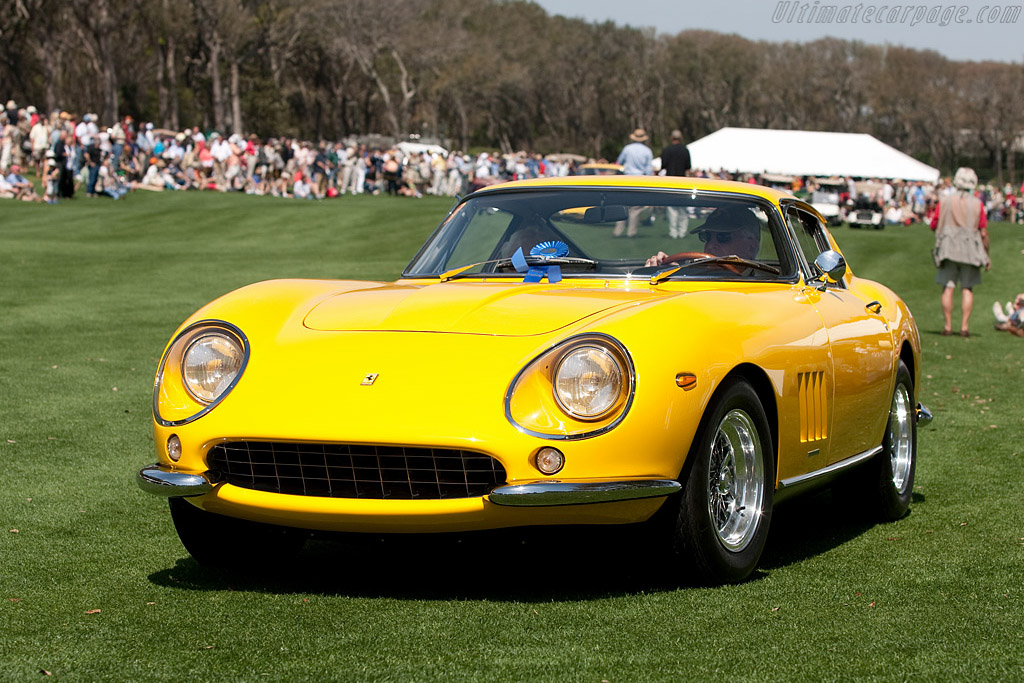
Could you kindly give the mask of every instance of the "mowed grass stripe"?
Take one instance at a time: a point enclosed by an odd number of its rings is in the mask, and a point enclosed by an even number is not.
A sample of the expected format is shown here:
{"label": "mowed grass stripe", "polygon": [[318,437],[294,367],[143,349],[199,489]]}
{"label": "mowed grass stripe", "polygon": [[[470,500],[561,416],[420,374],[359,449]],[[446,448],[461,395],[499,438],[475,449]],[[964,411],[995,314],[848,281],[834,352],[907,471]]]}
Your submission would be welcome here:
{"label": "mowed grass stripe", "polygon": [[151,387],[157,359],[174,328],[200,305],[241,285],[277,277],[394,279],[450,206],[449,200],[358,197],[318,203],[213,194],[138,194],[119,202],[80,199],[53,207],[4,203],[0,220],[0,665],[4,680],[39,679],[41,669],[76,680],[181,679],[503,680],[848,679],[1002,680],[1024,678],[1024,594],[1020,579],[1023,554],[1024,416],[1016,391],[1024,377],[1022,341],[991,330],[990,304],[1024,290],[1024,226],[992,225],[994,267],[978,289],[972,339],[940,337],[939,291],[930,258],[931,234],[923,225],[864,232],[842,228],[834,231],[855,273],[887,283],[908,301],[921,326],[925,365],[918,397],[935,410],[936,422],[922,433],[913,514],[892,525],[871,525],[841,508],[828,492],[779,508],[758,577],[744,585],[710,589],[687,588],[651,571],[654,560],[631,533],[554,530],[541,535],[491,534],[467,539],[311,544],[300,565],[285,575],[247,577],[201,570],[189,559],[173,532],[165,504],[135,488],[133,472],[154,459],[150,422]]}

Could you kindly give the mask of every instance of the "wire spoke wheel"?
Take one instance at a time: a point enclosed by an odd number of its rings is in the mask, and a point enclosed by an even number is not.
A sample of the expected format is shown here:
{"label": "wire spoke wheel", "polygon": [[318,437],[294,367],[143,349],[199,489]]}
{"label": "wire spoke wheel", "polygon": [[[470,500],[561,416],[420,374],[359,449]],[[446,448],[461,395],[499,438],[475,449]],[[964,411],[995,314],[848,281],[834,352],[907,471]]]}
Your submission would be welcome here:
{"label": "wire spoke wheel", "polygon": [[753,420],[744,410],[734,409],[726,414],[719,425],[711,446],[710,463],[708,470],[708,508],[718,539],[725,548],[732,552],[742,551],[750,542],[758,528],[765,490],[764,457],[760,438]]}
{"label": "wire spoke wheel", "polygon": [[697,437],[692,441],[681,477],[686,483],[676,505],[667,511],[672,525],[673,555],[683,562],[688,579],[698,584],[713,585],[743,581],[755,571],[767,538],[773,507],[775,453],[771,427],[758,394],[746,380],[736,377],[724,382],[712,398],[702,419]]}

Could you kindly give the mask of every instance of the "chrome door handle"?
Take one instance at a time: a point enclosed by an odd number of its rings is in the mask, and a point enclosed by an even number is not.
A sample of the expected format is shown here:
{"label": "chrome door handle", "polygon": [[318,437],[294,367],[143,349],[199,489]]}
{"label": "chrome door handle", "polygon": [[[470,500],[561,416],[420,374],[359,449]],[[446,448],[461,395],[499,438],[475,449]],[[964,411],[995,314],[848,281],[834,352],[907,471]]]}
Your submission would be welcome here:
{"label": "chrome door handle", "polygon": [[881,303],[876,300],[866,304],[865,308],[875,314],[880,314],[882,307]]}

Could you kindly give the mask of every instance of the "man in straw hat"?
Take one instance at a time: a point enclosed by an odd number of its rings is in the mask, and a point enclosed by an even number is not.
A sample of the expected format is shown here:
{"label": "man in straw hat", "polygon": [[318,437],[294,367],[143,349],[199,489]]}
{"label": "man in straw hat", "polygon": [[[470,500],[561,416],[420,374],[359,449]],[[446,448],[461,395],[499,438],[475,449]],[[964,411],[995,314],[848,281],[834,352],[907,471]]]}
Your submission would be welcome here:
{"label": "man in straw hat", "polygon": [[980,267],[991,268],[986,214],[980,200],[972,195],[977,183],[977,176],[972,169],[964,167],[958,169],[954,178],[954,191],[941,200],[931,222],[931,228],[936,234],[936,242],[933,254],[935,264],[938,270],[936,281],[942,287],[941,302],[944,319],[943,336],[952,335],[952,316],[954,291],[958,282],[962,291],[960,336],[969,337],[969,321],[973,306],[973,287],[981,282]]}
{"label": "man in straw hat", "polygon": [[[619,156],[616,163],[623,166],[623,174],[628,175],[653,175],[653,154],[650,148],[646,143],[649,138],[643,128],[637,128],[629,137],[631,142],[624,147]],[[625,229],[627,237],[636,236],[639,219],[639,215],[643,207],[629,207],[628,226],[626,221],[618,221],[612,235],[620,237]]]}

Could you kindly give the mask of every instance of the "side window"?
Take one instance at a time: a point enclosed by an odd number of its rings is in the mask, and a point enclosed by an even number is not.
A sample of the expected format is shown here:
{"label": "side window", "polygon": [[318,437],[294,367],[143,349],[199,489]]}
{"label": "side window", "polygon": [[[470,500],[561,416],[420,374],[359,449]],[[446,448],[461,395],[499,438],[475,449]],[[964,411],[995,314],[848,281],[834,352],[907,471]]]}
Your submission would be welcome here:
{"label": "side window", "polygon": [[817,219],[805,212],[790,207],[786,215],[791,228],[796,236],[799,247],[803,258],[808,267],[806,272],[810,273],[814,272],[813,264],[817,256],[831,247]]}

